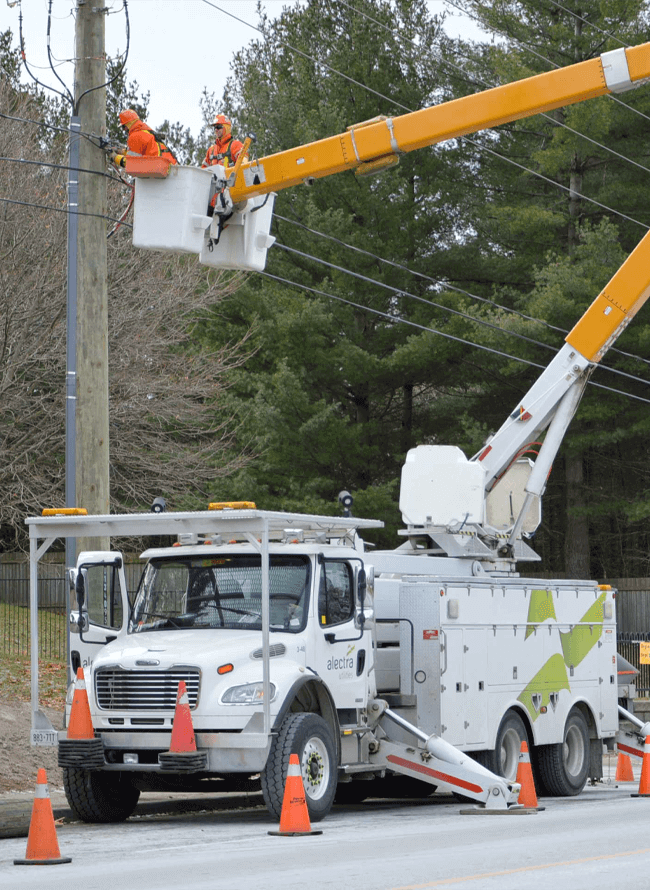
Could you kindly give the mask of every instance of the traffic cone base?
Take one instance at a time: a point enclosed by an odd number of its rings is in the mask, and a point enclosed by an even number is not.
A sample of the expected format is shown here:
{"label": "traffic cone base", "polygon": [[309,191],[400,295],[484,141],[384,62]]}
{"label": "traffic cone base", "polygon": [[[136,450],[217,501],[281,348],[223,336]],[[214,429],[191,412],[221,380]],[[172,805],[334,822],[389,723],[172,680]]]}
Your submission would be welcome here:
{"label": "traffic cone base", "polygon": [[640,781],[638,791],[636,794],[630,795],[634,797],[650,797],[650,736],[646,736],[645,740]]}
{"label": "traffic cone base", "polygon": [[48,789],[46,771],[41,768],[38,772],[36,788],[27,842],[26,858],[13,860],[14,865],[48,865],[63,864],[71,862],[71,858],[61,856],[57,838],[52,808]]}
{"label": "traffic cone base", "polygon": [[268,835],[283,836],[293,836],[316,835],[322,834],[322,830],[312,830],[306,801],[299,760],[297,754],[291,754],[284,791],[283,803],[281,813],[279,831],[268,831]]}
{"label": "traffic cone base", "polygon": [[619,751],[617,762],[617,766],[615,778],[615,781],[620,782],[629,782],[634,781],[633,771],[630,756]]}
{"label": "traffic cone base", "polygon": [[522,740],[521,745],[516,781],[521,787],[518,803],[527,808],[538,808],[538,802],[530,760],[527,742]]}

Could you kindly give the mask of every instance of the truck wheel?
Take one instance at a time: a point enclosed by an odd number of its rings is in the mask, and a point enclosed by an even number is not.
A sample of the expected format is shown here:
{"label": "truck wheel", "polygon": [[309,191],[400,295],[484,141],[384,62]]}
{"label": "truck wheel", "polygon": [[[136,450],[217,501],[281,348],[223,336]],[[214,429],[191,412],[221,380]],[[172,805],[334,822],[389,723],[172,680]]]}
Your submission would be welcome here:
{"label": "truck wheel", "polygon": [[580,793],[584,787],[588,776],[590,744],[588,727],[584,716],[577,708],[570,712],[565,725],[562,743],[539,746],[536,750],[539,775],[544,791],[551,796],[574,796]]}
{"label": "truck wheel", "polygon": [[107,823],[124,821],[133,813],[141,793],[123,773],[115,772],[89,771],[73,768],[63,768],[64,788],[68,804],[78,818],[88,823]]}
{"label": "truck wheel", "polygon": [[528,736],[523,720],[514,710],[509,710],[504,716],[499,727],[494,750],[475,752],[471,756],[488,769],[510,782],[514,782],[516,778],[522,741],[528,742]]}
{"label": "truck wheel", "polygon": [[318,715],[310,713],[291,713],[285,719],[272,743],[267,763],[261,775],[262,790],[265,803],[270,813],[279,818],[281,813],[290,754],[297,754],[300,762],[303,783],[310,821],[316,822],[322,820],[329,812],[333,804],[337,786],[337,766],[334,741],[328,724]]}

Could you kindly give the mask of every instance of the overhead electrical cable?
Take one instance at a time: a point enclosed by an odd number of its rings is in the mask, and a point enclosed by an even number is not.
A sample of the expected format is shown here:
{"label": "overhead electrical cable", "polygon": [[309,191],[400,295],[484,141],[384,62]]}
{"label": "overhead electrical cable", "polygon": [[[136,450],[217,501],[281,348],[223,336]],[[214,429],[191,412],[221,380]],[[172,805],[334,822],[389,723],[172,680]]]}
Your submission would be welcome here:
{"label": "overhead electrical cable", "polygon": [[38,160],[33,160],[21,158],[0,157],[0,162],[5,162],[23,164],[33,166],[44,167],[69,171],[73,169],[78,172],[86,173],[105,177],[113,181],[125,183],[122,178],[111,174],[110,172],[93,170],[85,168],[76,167],[72,168],[68,165],[59,164]]}
{"label": "overhead electrical cable", "polygon": [[[438,287],[458,293],[529,322],[534,323],[560,334],[564,337],[568,334],[568,330],[499,303],[492,299],[478,295],[450,283],[444,280],[438,279],[391,260],[384,258],[365,249],[351,244],[337,237],[312,228],[301,222],[287,218],[279,214],[274,214],[274,218],[278,220],[300,228],[323,239],[332,241],[349,250],[428,282]],[[610,352],[650,365],[650,360],[622,350],[616,347],[610,347]],[[476,320],[472,315],[467,317]],[[506,329],[500,328],[504,333]]]}
{"label": "overhead electrical cable", "polygon": [[[626,103],[617,96],[610,93],[607,98],[643,118],[650,121],[650,117],[643,112]],[[552,62],[533,49],[530,45],[516,38],[510,38],[510,39],[541,59],[556,68],[563,67],[556,63]],[[481,20],[476,16],[459,6],[452,0],[445,0],[445,2],[476,21],[482,26]],[[627,44],[619,38],[613,35],[608,35],[618,42],[624,48]],[[577,16],[589,25],[592,24],[587,20],[579,16]],[[595,29],[601,31],[596,26],[592,25]],[[554,3],[554,0],[549,1]],[[600,32],[605,34],[607,32]],[[569,13],[570,11],[565,9]],[[554,5],[559,6],[559,4]]]}
{"label": "overhead electrical cable", "polygon": [[132,229],[132,225],[125,223],[120,219],[113,218],[107,215],[81,211],[73,211],[66,208],[59,208],[49,205],[44,205],[31,202],[21,201],[5,197],[0,197],[0,203],[7,203],[22,206],[30,207],[78,216],[88,216],[103,219],[110,222],[119,223]]}
{"label": "overhead electrical cable", "polygon": [[[557,353],[557,348],[553,346],[534,339],[518,332],[507,329],[482,319],[414,294],[402,288],[398,288],[381,281],[343,267],[276,241],[276,246],[284,250],[334,270],[348,275],[364,282],[391,292],[396,297],[401,297],[422,303],[438,309],[451,315],[459,316],[470,322],[524,341],[541,348]],[[646,386],[650,385],[650,381],[609,366],[597,364],[597,367]]]}
{"label": "overhead electrical cable", "polygon": [[[480,150],[483,150],[502,160],[512,164],[525,171],[545,181],[554,186],[578,196],[582,199],[618,216],[638,225],[647,230],[650,227],[639,221],[601,203],[580,193],[576,193],[575,189],[571,189],[547,177],[542,174],[532,170],[505,156],[465,136],[463,138]],[[390,102],[394,105],[408,111],[412,110],[398,102],[382,95],[328,65],[321,63],[313,57],[283,41],[279,40],[281,44],[296,52],[312,61],[316,64],[323,64],[325,68],[349,81],[353,82],[357,85],[371,93],[378,95]],[[266,36],[264,31],[256,26],[251,24],[218,6],[209,0],[203,0],[204,3],[231,17]],[[345,0],[339,0],[352,10],[374,22],[378,21],[373,18],[358,10]],[[641,378],[634,377],[633,375],[626,375],[625,372],[618,372],[625,376],[629,376],[633,379],[645,383]],[[645,171],[650,172],[647,168],[643,167],[635,162],[631,162]],[[381,23],[377,22],[396,36],[394,31]],[[583,135],[569,127],[566,127],[578,136]],[[606,366],[603,367],[617,374],[617,370]],[[606,147],[589,139],[595,144],[607,151]],[[631,160],[621,155],[615,152],[620,157],[625,160]],[[544,59],[548,64],[552,64],[548,59]],[[548,118],[551,122],[556,123],[552,118]],[[638,358],[628,353],[632,358]]]}
{"label": "overhead electrical cable", "polygon": [[[432,333],[455,342],[497,355],[544,371],[546,366],[479,344],[474,343],[444,332],[380,310],[357,303],[334,294],[263,271],[258,274],[281,283],[345,304],[368,313],[383,317],[393,324],[405,324],[416,329]],[[619,390],[597,383],[590,379],[589,384],[603,390],[649,404],[650,400],[637,395]]]}

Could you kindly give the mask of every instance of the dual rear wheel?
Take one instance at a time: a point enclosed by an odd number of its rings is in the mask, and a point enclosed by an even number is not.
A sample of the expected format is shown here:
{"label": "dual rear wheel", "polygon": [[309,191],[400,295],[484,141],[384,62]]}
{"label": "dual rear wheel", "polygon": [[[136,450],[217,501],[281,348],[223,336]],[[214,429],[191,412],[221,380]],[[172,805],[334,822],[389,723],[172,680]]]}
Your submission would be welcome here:
{"label": "dual rear wheel", "polygon": [[[587,782],[590,759],[590,742],[588,726],[584,716],[577,707],[570,712],[565,724],[562,742],[536,746],[531,753],[539,794],[551,796],[575,796],[581,792]],[[516,780],[521,742],[526,741],[530,749],[530,743],[524,721],[516,711],[509,710],[500,724],[494,750],[477,752],[473,755],[475,759],[490,770],[512,782]]]}

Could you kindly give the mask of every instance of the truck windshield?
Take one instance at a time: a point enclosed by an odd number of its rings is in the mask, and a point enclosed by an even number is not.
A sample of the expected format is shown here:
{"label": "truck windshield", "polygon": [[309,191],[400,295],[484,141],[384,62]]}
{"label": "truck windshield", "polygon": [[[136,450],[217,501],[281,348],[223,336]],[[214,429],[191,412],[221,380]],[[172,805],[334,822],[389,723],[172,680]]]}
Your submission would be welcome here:
{"label": "truck windshield", "polygon": [[[144,571],[134,606],[128,632],[135,633],[184,628],[200,628],[261,629],[262,592],[261,556],[193,556],[150,560]],[[299,633],[306,621],[310,576],[310,563],[307,557],[289,557],[271,556],[269,576],[270,588],[270,630]]]}

